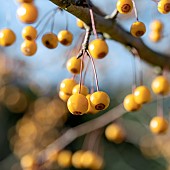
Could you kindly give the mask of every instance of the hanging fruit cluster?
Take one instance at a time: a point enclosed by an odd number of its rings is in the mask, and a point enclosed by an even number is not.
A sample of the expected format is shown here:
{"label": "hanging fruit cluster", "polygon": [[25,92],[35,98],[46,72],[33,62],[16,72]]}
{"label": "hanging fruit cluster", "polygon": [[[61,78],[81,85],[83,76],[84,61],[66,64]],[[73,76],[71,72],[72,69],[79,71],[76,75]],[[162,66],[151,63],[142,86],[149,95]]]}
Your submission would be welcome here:
{"label": "hanging fruit cluster", "polygon": [[[84,62],[86,59],[83,53],[86,52],[91,61],[92,61],[93,69],[96,78],[97,74],[95,68],[94,62],[92,58],[101,58],[105,57],[108,52],[108,47],[105,41],[100,39],[96,39],[91,42],[88,47],[89,51],[85,50],[82,47],[82,51],[81,55],[83,55],[82,58],[73,56],[67,62],[66,67],[68,71],[74,75],[73,78],[64,79],[61,83],[60,86],[59,96],[63,101],[67,102],[67,105],[70,112],[75,115],[81,115],[87,113],[94,113],[94,114],[100,111],[100,110],[104,110],[109,106],[110,100],[109,96],[104,92],[99,90],[98,86],[98,82],[97,78],[96,81],[97,91],[90,94],[89,95],[89,91],[88,87],[83,84],[84,80],[82,79],[82,75],[84,68]],[[80,80],[79,84],[77,83],[75,79],[75,75],[77,75],[80,74]],[[86,41],[90,40],[88,38],[84,40]],[[89,44],[85,42],[86,46],[87,45]]]}

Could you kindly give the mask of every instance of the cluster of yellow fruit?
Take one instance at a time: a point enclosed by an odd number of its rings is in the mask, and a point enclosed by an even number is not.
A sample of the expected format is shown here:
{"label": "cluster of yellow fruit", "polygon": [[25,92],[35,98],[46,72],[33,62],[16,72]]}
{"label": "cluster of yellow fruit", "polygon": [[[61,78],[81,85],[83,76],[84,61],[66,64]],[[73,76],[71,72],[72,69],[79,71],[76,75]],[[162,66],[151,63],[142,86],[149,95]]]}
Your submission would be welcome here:
{"label": "cluster of yellow fruit", "polygon": [[[72,33],[67,30],[62,30],[58,33],[58,37],[55,33],[51,32],[47,33],[42,36],[42,41],[43,45],[49,49],[53,49],[57,47],[59,41],[62,45],[66,45],[65,46],[71,45],[71,44],[73,40],[73,36]],[[21,45],[21,49],[22,53],[26,56],[31,56],[35,54],[37,50],[37,46],[36,42],[37,36],[37,31],[35,27],[31,26],[27,26],[23,28],[22,32],[22,36],[24,40],[24,41]]]}
{"label": "cluster of yellow fruit", "polygon": [[[77,84],[75,80],[73,79],[65,79],[61,82],[60,87],[59,96],[63,101],[67,102],[67,106],[70,112],[75,115],[81,115],[86,113],[90,113],[94,114],[102,110],[104,110],[108,107],[110,103],[110,99],[106,92],[100,91],[98,91],[91,94],[88,94],[89,92],[88,88],[84,85]],[[80,59],[77,59],[74,61],[78,60]],[[73,59],[72,57],[71,59]]]}
{"label": "cluster of yellow fruit", "polygon": [[[138,22],[138,18],[136,22],[135,20],[134,24],[133,22],[130,29],[130,32],[133,36],[138,38],[144,35],[146,31],[146,28],[144,23],[139,21]],[[133,1],[131,0],[118,0],[116,5],[117,7],[118,12],[122,14],[127,14],[131,12],[132,11],[134,4],[133,6]]]}
{"label": "cluster of yellow fruit", "polygon": [[[152,91],[156,94],[159,95],[163,95],[163,96],[168,94],[169,92],[170,83],[169,82],[167,78],[168,77],[161,75],[163,76],[159,76],[154,79],[151,86],[152,87]],[[157,116],[153,118],[150,123],[150,129],[153,133],[157,134],[161,134],[166,132],[168,128],[168,121],[162,116]]]}
{"label": "cluster of yellow fruit", "polygon": [[[37,50],[37,47],[36,40],[38,37],[37,28],[29,25],[29,26],[24,27],[22,31],[22,36],[24,40],[24,41],[21,45],[21,52],[26,56],[31,56],[35,54]],[[71,45],[71,44],[73,40],[73,36],[71,32],[67,30],[61,30],[57,35],[52,32],[47,33],[42,36],[42,42],[44,46],[50,49],[53,49],[57,47],[59,41],[62,45],[68,46]],[[17,1],[22,4],[21,5],[18,9],[17,12],[17,14],[21,22],[28,24],[33,23],[37,20],[38,16],[38,10],[35,5],[34,6],[33,0],[19,0]],[[0,46],[9,46],[13,44],[15,42],[16,38],[15,34],[11,29],[7,28],[0,30]]]}
{"label": "cluster of yellow fruit", "polygon": [[[110,99],[106,92],[100,91],[98,91],[91,94],[89,94],[89,90],[81,81],[79,85],[74,79],[65,79],[61,82],[60,86],[59,97],[65,102],[67,102],[67,106],[70,112],[75,115],[81,115],[87,113],[92,113],[94,114],[102,110],[104,110],[108,107],[110,103]],[[88,48],[89,52],[93,58],[97,59],[101,59],[105,57],[106,56],[108,52],[108,48],[107,44],[104,40],[97,38],[89,43]],[[84,64],[84,63],[83,59],[79,58],[78,58],[74,56],[70,58],[67,62],[66,66],[68,71],[74,75],[79,74],[83,72]]]}
{"label": "cluster of yellow fruit", "polygon": [[[131,12],[134,6],[134,1],[132,0],[118,0],[117,3],[117,9],[119,13],[123,14],[127,14]],[[146,32],[146,28],[144,23],[139,21],[138,22],[138,17],[137,20],[137,21],[132,24],[130,30],[131,34],[135,37],[141,37]],[[160,0],[157,7],[159,12],[163,14],[166,14],[170,12],[170,0]],[[150,36],[152,41],[153,39],[154,43],[156,40],[161,38],[161,34],[160,36],[159,34],[154,32]]]}
{"label": "cluster of yellow fruit", "polygon": [[17,10],[17,15],[20,21],[24,23],[31,24],[29,23],[33,23],[37,20],[38,16],[38,10],[33,1],[35,0],[16,0],[20,3],[20,6]]}
{"label": "cluster of yellow fruit", "polygon": [[[92,169],[99,170],[103,168],[104,164],[103,160],[99,155],[94,152],[90,150],[79,150],[74,153],[73,153],[69,150],[62,150],[58,152],[56,152],[54,151],[47,156],[47,161],[52,164],[55,163],[57,163],[59,167],[64,168],[69,168],[72,166],[79,169]],[[34,170],[38,169],[38,164],[36,161],[35,157],[31,155],[26,155],[22,157],[20,163],[22,168],[25,170],[31,169]]]}
{"label": "cluster of yellow fruit", "polygon": [[42,42],[44,45],[45,46],[50,49],[53,49],[57,47],[58,46],[58,42],[59,42],[63,45],[67,46],[71,45],[73,40],[73,36],[71,32],[67,30],[61,30],[58,34],[58,35],[55,34],[51,32],[49,33],[44,34],[42,38]]}
{"label": "cluster of yellow fruit", "polygon": [[50,157],[50,160],[55,161],[57,161],[58,165],[63,168],[68,168],[72,166],[79,169],[93,169],[98,170],[102,169],[104,164],[103,163],[103,159],[98,155],[94,152],[90,150],[79,150],[72,154],[72,152],[68,150],[64,150],[62,151],[61,151],[54,156]]}
{"label": "cluster of yellow fruit", "polygon": [[[133,6],[134,1],[132,0],[118,0],[117,3],[117,9],[121,14],[125,14],[130,12],[132,11],[134,4]],[[157,8],[160,13],[165,14],[169,13],[170,11],[170,0],[160,0],[158,3]]]}
{"label": "cluster of yellow fruit", "polygon": [[[134,90],[133,94],[129,94],[129,95],[125,97],[124,102],[123,102],[125,110],[129,111],[128,112],[132,111],[136,111],[140,109],[142,105],[142,104],[147,103],[151,100],[151,95],[149,89],[145,86],[139,86]],[[162,75],[155,78],[152,83],[152,86],[151,86],[154,93],[158,95],[165,95],[169,93],[169,87],[170,85],[167,78],[166,77]],[[153,133],[158,134],[162,133],[166,131],[168,127],[168,123],[167,122],[164,118],[160,116],[157,116],[153,118],[150,123],[150,128]]]}
{"label": "cluster of yellow fruit", "polygon": [[32,26],[27,26],[23,28],[22,32],[22,36],[24,40],[24,41],[21,45],[21,49],[22,53],[26,56],[31,56],[35,54],[37,50],[37,46],[36,41],[35,42],[37,36],[37,32],[36,28],[35,28]]}
{"label": "cluster of yellow fruit", "polygon": [[162,33],[163,35],[163,27],[164,27],[162,22],[159,20],[154,20],[150,25],[150,29],[151,31],[149,35],[149,37],[152,42],[156,42],[160,41],[163,36]]}
{"label": "cluster of yellow fruit", "polygon": [[145,86],[144,85],[136,87],[132,94],[127,95],[124,100],[123,105],[124,103],[124,107],[128,112],[132,111],[136,111],[140,109],[142,105],[142,104],[147,103],[151,100],[151,95],[149,89]]}

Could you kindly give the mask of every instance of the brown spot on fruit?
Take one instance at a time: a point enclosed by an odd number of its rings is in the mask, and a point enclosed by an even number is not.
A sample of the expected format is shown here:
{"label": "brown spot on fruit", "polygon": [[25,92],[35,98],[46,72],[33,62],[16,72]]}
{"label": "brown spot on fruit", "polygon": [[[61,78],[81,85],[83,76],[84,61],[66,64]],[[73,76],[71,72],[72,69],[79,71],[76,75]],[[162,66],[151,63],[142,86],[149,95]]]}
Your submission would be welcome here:
{"label": "brown spot on fruit", "polygon": [[166,3],[164,6],[164,10],[167,12],[170,12],[170,3]]}
{"label": "brown spot on fruit", "polygon": [[131,6],[128,4],[124,4],[121,9],[123,12],[127,13],[131,10]]}
{"label": "brown spot on fruit", "polygon": [[98,104],[95,106],[96,111],[97,110],[103,110],[105,107],[106,106],[102,103]]}
{"label": "brown spot on fruit", "polygon": [[82,113],[78,111],[73,112],[74,115],[81,115]]}
{"label": "brown spot on fruit", "polygon": [[74,68],[73,69],[72,67],[71,72],[76,74],[77,72],[78,74],[78,70]]}
{"label": "brown spot on fruit", "polygon": [[25,38],[28,40],[32,40],[31,36],[26,36]]}
{"label": "brown spot on fruit", "polygon": [[144,33],[144,31],[137,31],[135,35],[138,37],[142,36]]}
{"label": "brown spot on fruit", "polygon": [[65,39],[64,39],[60,41],[62,43],[60,44],[67,45],[68,43],[69,42]]}

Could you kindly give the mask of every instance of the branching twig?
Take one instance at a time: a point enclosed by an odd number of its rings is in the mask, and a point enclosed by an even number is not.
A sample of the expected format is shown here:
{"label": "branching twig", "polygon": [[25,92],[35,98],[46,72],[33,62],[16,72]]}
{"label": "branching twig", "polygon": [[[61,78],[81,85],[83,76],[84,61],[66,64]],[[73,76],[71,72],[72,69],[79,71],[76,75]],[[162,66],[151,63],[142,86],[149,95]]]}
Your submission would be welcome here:
{"label": "branching twig", "polygon": [[112,20],[116,19],[116,18],[119,13],[117,9],[116,9],[109,15],[105,16],[105,19],[112,19]]}
{"label": "branching twig", "polygon": [[40,156],[49,155],[53,150],[59,151],[66,147],[69,144],[77,138],[84,135],[89,133],[102,127],[103,127],[108,124],[122,116],[122,115],[126,113],[126,112],[123,107],[122,104],[121,104],[116,107],[112,109],[106,113],[99,117],[90,121],[84,123],[75,127],[71,128],[68,130],[62,135],[54,142],[51,144],[44,150],[40,153]]}
{"label": "branching twig", "polygon": [[[166,55],[158,53],[154,51],[144,44],[142,40],[140,38],[136,38],[132,36],[129,32],[125,31],[119,24],[111,19],[107,19],[103,16],[93,10],[94,11],[95,23],[97,31],[98,32],[102,32],[106,38],[109,38],[119,42],[125,45],[126,46],[130,46],[136,48],[141,58],[142,59],[151,64],[156,65],[163,67],[166,65],[170,68],[170,57]],[[73,5],[75,4],[71,3],[67,9],[66,10],[72,14],[79,18],[83,21],[88,25],[92,24],[91,23],[90,15],[89,13],[89,9],[87,8],[82,8],[84,7]],[[66,8],[66,4],[64,4],[65,0],[50,0],[54,3],[64,9]],[[92,9],[94,9],[94,6],[92,6]],[[71,1],[73,2],[74,0]]]}

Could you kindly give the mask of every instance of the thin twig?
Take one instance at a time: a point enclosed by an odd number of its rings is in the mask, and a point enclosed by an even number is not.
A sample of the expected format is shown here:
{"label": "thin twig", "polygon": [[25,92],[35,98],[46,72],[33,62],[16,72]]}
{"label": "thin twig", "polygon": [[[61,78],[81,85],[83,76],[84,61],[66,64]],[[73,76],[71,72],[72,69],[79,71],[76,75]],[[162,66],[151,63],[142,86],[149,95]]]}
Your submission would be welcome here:
{"label": "thin twig", "polygon": [[88,50],[86,50],[86,52],[89,57],[91,61],[94,73],[96,85],[97,91],[99,91],[99,85],[98,80],[97,73],[94,61],[93,57],[91,56]]}
{"label": "thin twig", "polygon": [[109,15],[105,16],[105,19],[112,19],[112,20],[116,19],[119,13],[117,9],[116,9]]}
{"label": "thin twig", "polygon": [[85,55],[85,51],[83,51],[83,55],[81,59],[80,73],[80,77],[79,86],[80,87],[79,90],[79,94],[81,94],[81,88],[83,84],[83,79],[82,75],[83,69],[83,62]]}
{"label": "thin twig", "polygon": [[83,83],[84,84],[87,73],[87,72],[89,68],[90,59],[88,57],[88,59],[85,71],[84,70]]}
{"label": "thin twig", "polygon": [[159,116],[163,117],[163,97],[161,96],[157,96],[157,116]]}
{"label": "thin twig", "polygon": [[45,13],[36,25],[35,28],[38,28],[44,19],[48,16],[50,15],[48,14],[55,12],[58,8],[57,9],[55,8]]}
{"label": "thin twig", "polygon": [[133,48],[131,48],[130,52],[131,52],[133,56],[132,59],[132,63],[131,61],[132,65],[132,70],[133,76],[132,89],[132,93],[133,93],[137,85],[136,72],[136,61],[135,63],[136,59],[135,61],[136,57],[135,58],[136,55]]}
{"label": "thin twig", "polygon": [[134,0],[132,0],[134,8],[135,15],[137,22],[139,20],[138,17],[138,15],[136,5]]}
{"label": "thin twig", "polygon": [[96,39],[98,38],[97,32],[95,26],[94,17],[92,9],[90,9],[90,14],[91,20],[93,31],[94,34]]}

